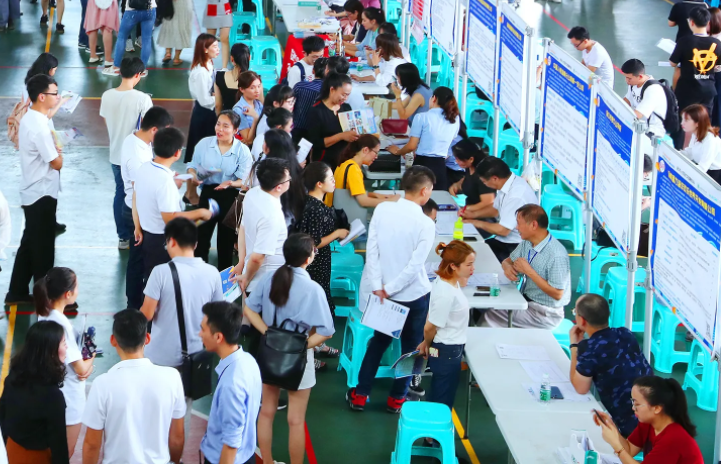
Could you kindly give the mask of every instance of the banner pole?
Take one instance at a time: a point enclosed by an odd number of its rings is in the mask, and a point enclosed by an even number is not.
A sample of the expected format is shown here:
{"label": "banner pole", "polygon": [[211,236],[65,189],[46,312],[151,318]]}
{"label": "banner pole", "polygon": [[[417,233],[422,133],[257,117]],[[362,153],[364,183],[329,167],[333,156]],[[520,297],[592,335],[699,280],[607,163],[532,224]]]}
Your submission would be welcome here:
{"label": "banner pole", "polygon": [[535,104],[536,78],[535,53],[534,29],[530,26],[526,28],[525,34],[528,44],[524,60],[527,64],[525,69],[526,75],[526,90],[525,127],[522,136],[524,150],[523,157],[522,172],[525,172],[530,160],[530,150],[534,145],[535,111]]}
{"label": "banner pole", "polygon": [[401,5],[400,32],[399,30],[400,38],[400,43],[408,48],[410,48],[407,42],[406,37],[406,26],[407,6],[410,0],[401,0]]}
{"label": "banner pole", "polygon": [[586,238],[584,246],[584,293],[589,293],[591,284],[591,270],[593,246],[593,230],[594,216],[592,206],[592,201],[593,191],[592,187],[593,177],[593,167],[595,156],[594,148],[595,144],[595,120],[597,104],[597,87],[600,83],[600,79],[592,74],[589,83],[591,90],[591,110],[589,114],[589,126],[591,129],[587,140],[586,157],[586,192],[584,196],[584,209],[583,213],[585,218],[586,232]]}
{"label": "banner pole", "polygon": [[[645,298],[645,320],[643,342],[643,353],[649,363],[651,360],[652,322],[654,301],[654,290],[651,277],[652,273],[651,255],[655,252],[651,247],[650,239],[653,235],[654,226],[653,219],[655,216],[655,202],[652,200],[650,209],[649,234],[649,243],[648,258],[646,268],[646,274],[645,287],[646,291]],[[658,153],[660,145],[663,141],[658,137],[654,137],[652,141],[653,147],[652,156],[652,179],[651,190],[652,196],[655,194],[657,178],[656,164],[658,160]]]}
{"label": "banner pole", "polygon": [[637,120],[634,122],[635,142],[635,146],[631,157],[633,175],[631,203],[630,208],[631,213],[630,234],[630,244],[627,256],[627,269],[628,273],[627,282],[625,325],[627,329],[632,330],[633,313],[635,294],[635,273],[638,268],[637,257],[640,227],[641,207],[641,198],[643,175],[643,166],[642,137],[646,137],[647,126],[645,122]]}
{"label": "banner pole", "polygon": [[[716,417],[715,432],[714,455],[713,462],[716,464],[721,464],[721,436],[718,431],[721,431],[721,412],[717,407]],[[716,358],[718,362],[717,364],[719,369],[720,377],[721,379],[721,361],[716,354],[712,354],[711,359]],[[719,388],[718,400],[717,404],[721,404],[721,388]]]}
{"label": "banner pole", "polygon": [[427,61],[426,84],[430,87],[431,85],[432,77],[432,73],[431,69],[432,63],[433,39],[429,33],[427,36],[428,47],[427,52]]}
{"label": "banner pole", "polygon": [[455,13],[455,49],[453,59],[453,85],[450,87],[458,98],[460,89],[459,85],[459,81],[461,74],[461,66],[463,61],[462,56],[462,47],[464,40],[463,33],[464,29],[464,25],[462,22],[462,6],[463,0],[456,0],[455,5],[456,10]]}

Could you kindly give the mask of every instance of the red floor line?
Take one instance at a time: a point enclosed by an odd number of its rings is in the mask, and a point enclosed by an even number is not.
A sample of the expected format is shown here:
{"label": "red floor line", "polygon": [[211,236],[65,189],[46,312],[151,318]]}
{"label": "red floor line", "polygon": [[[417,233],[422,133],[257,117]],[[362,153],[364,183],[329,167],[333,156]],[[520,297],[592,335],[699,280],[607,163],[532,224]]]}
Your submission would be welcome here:
{"label": "red floor line", "polygon": [[[187,71],[191,68],[169,67],[149,67],[148,70],[154,70],[177,71]],[[62,69],[97,69],[99,66],[64,66],[58,68]],[[29,69],[31,66],[0,66],[0,69]]]}
{"label": "red floor line", "polygon": [[317,464],[317,460],[308,429],[306,422],[304,425],[305,429],[306,445],[306,456],[307,454],[309,464]]}

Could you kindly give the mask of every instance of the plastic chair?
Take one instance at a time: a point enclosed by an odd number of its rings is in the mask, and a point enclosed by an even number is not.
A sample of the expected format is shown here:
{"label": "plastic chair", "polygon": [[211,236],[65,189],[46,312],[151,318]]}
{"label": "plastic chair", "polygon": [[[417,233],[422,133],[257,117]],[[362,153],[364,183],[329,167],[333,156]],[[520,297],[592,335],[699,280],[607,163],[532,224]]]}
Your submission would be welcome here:
{"label": "plastic chair", "polygon": [[[490,154],[493,155],[494,151],[493,146],[494,122],[494,117],[492,112],[488,118],[487,126],[484,134],[482,135],[483,139],[483,146],[488,148]],[[503,132],[503,128],[507,122],[506,118],[501,114],[499,116],[499,128],[502,132],[499,135],[499,142]],[[510,132],[515,133],[512,129],[509,129]]]}
{"label": "plastic chair", "polygon": [[341,246],[339,241],[333,241],[330,245],[331,249],[331,253],[338,253],[351,254],[355,253],[353,242],[350,242],[343,246]]}
{"label": "plastic chair", "polygon": [[[458,460],[455,455],[454,428],[452,421],[451,412],[447,405],[433,402],[407,402],[402,405],[395,445],[395,450],[391,455],[391,464],[411,464],[411,456],[428,456],[433,457],[446,464],[457,464]],[[439,442],[440,448],[413,446],[414,442],[421,438],[432,438]]]}
{"label": "plastic chair", "polygon": [[[567,192],[559,185],[546,185],[543,189],[543,193],[541,197],[541,205],[547,213],[549,217],[549,230],[556,239],[561,240],[567,240],[573,243],[574,250],[581,250],[585,242],[585,229],[583,219],[582,202],[576,198],[573,194]],[[572,218],[568,219],[564,218],[564,210],[570,210]],[[560,208],[560,214],[554,216],[554,209]]]}
{"label": "plastic chair", "polygon": [[[602,296],[608,300],[610,304],[610,327],[625,327],[626,308],[627,272],[625,268],[615,267],[609,270],[604,285],[604,291]],[[634,317],[632,324],[632,332],[643,332],[645,315],[643,310],[645,301],[645,294],[646,290],[644,285],[646,276],[646,269],[639,268],[635,274],[634,292],[635,294],[634,303],[634,308],[641,307],[640,317]]]}
{"label": "plastic chair", "polygon": [[[258,34],[258,30],[256,18],[256,14],[252,12],[233,12],[233,25],[230,31],[229,40],[230,46],[231,46],[245,38],[256,36]],[[251,31],[249,35],[243,33],[243,26],[247,25]]]}
{"label": "plastic chair", "polygon": [[[425,77],[427,70],[428,39],[426,38],[418,44],[413,37],[409,49],[409,53],[411,56],[411,61],[417,65],[421,79]],[[439,73],[442,62],[443,53],[435,43],[433,46],[432,56],[431,73]]]}
{"label": "plastic chair", "polygon": [[718,403],[719,374],[718,369],[718,361],[710,362],[710,357],[708,352],[695,338],[691,346],[690,356],[690,360],[682,388],[685,390],[690,388],[695,391],[697,398],[697,406],[701,409],[708,411],[717,411]]}
{"label": "plastic chair", "polygon": [[265,84],[263,87],[265,94],[271,87],[277,83],[279,76],[277,68],[275,65],[252,65],[252,70],[257,73]]}
{"label": "plastic chair", "polygon": [[[470,93],[467,95],[464,119],[467,126],[467,130],[469,137],[476,137],[483,138],[486,130],[489,119],[489,116],[493,114],[493,105],[491,101],[481,99],[474,93]],[[475,120],[479,120],[480,124],[475,122]],[[485,115],[485,118],[477,116],[482,116]],[[478,111],[479,115],[475,115]]]}
{"label": "plastic chair", "polygon": [[280,42],[276,37],[272,36],[261,35],[261,36],[252,37],[250,45],[253,69],[254,71],[256,65],[270,65],[275,66],[277,75],[280,75],[282,68],[282,55]]}
{"label": "plastic chair", "polygon": [[677,351],[675,347],[677,328],[681,323],[672,310],[660,303],[654,302],[653,312],[652,314],[651,351],[654,369],[662,373],[671,374],[675,363],[688,363],[691,355],[689,351]]}
{"label": "plastic chair", "polygon": [[552,333],[565,353],[570,359],[570,338],[569,333],[574,324],[572,321],[564,318],[559,326],[553,329]]}
{"label": "plastic chair", "polygon": [[[259,31],[263,31],[266,27],[264,11],[263,4],[263,0],[252,0],[252,2],[255,7],[256,21],[256,25]],[[236,12],[244,12],[243,7],[243,2],[239,1],[236,8]]]}
{"label": "plastic chair", "polygon": [[523,144],[519,139],[517,134],[513,130],[509,131],[505,131],[499,135],[499,158],[504,160],[514,174],[520,176],[522,171],[523,155],[524,151]]}
{"label": "plastic chair", "polygon": [[347,317],[351,310],[360,308],[360,285],[364,263],[363,257],[353,252],[349,253],[345,252],[332,253],[331,264],[331,296],[342,298],[353,302],[349,305],[336,305],[335,315],[342,317]]}
{"label": "plastic chair", "polygon": [[[591,261],[591,275],[589,292],[602,295],[607,272],[612,267],[626,265],[626,259],[624,255],[614,247],[600,247],[593,242],[592,248]],[[585,273],[585,265],[582,269],[582,273],[578,281],[576,293],[584,293]]]}

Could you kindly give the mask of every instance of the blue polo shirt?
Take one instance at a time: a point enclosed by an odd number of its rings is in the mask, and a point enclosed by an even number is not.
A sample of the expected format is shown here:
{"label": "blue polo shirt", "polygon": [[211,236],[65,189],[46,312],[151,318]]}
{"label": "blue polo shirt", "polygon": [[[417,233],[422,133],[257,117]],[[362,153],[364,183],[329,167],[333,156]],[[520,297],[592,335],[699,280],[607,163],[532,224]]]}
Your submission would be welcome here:
{"label": "blue polo shirt", "polygon": [[452,143],[458,134],[460,125],[458,116],[453,124],[449,122],[444,116],[441,108],[433,108],[424,113],[417,114],[411,127],[410,136],[419,138],[418,146],[415,153],[422,156],[447,158]]}
{"label": "blue polo shirt", "polygon": [[638,423],[632,408],[631,391],[635,379],[642,376],[653,375],[653,371],[645,358],[633,333],[625,328],[606,328],[595,333],[588,339],[579,341],[576,371],[581,375],[592,378],[602,402],[607,409],[622,435],[626,437],[634,430]]}
{"label": "blue polo shirt", "polygon": [[[250,105],[242,95],[238,102],[234,105],[233,110],[236,113],[241,117],[241,121],[238,130],[243,130],[251,128],[253,124],[253,118],[245,113],[244,112],[244,108],[250,107]],[[253,105],[255,110],[259,117],[262,115],[263,105],[259,100],[254,100]]]}

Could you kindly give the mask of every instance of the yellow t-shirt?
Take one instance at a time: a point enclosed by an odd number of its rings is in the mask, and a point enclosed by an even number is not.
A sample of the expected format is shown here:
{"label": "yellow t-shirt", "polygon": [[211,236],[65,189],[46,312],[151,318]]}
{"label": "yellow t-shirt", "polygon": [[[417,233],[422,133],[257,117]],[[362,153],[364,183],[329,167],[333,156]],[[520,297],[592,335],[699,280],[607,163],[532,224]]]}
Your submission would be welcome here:
{"label": "yellow t-shirt", "polygon": [[[362,171],[359,165],[352,159],[346,161],[336,168],[334,175],[337,189],[348,189],[352,196],[360,195],[366,193]],[[333,193],[328,193],[325,197],[325,204],[331,208],[333,205]],[[343,184],[346,169],[349,165],[347,180],[347,186]]]}

